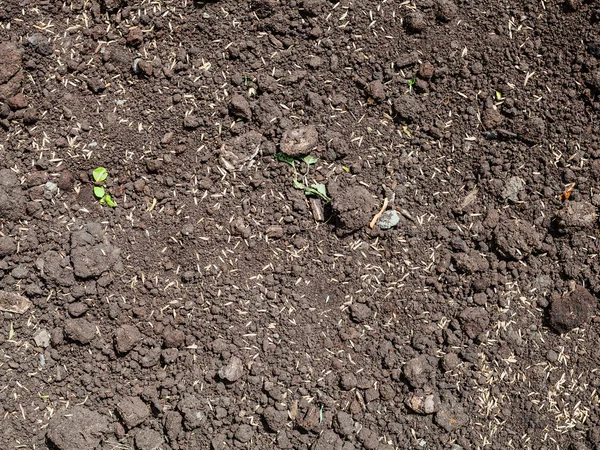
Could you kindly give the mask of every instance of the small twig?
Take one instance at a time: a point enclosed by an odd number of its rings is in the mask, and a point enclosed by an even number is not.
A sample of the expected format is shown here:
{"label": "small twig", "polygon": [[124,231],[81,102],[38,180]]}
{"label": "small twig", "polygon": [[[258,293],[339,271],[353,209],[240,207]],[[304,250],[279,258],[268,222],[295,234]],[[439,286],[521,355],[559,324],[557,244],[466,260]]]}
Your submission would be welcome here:
{"label": "small twig", "polygon": [[379,218],[380,218],[387,208],[388,204],[388,200],[387,196],[384,200],[384,201],[383,205],[381,209],[373,218],[369,225],[371,229],[373,229]]}

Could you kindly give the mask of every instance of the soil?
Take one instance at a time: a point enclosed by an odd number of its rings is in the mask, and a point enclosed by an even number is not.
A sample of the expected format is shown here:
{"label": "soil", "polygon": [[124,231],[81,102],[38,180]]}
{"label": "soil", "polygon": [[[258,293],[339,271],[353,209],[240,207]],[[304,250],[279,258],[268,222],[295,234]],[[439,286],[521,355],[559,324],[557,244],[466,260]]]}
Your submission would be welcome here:
{"label": "soil", "polygon": [[[197,1],[75,0],[67,2],[0,0],[0,445],[4,449],[390,449],[600,449],[599,252],[598,223],[600,159],[600,6],[597,1],[385,0],[243,0]],[[106,167],[108,178],[95,184],[92,173],[98,167]],[[117,206],[94,197],[94,188],[103,188]]]}

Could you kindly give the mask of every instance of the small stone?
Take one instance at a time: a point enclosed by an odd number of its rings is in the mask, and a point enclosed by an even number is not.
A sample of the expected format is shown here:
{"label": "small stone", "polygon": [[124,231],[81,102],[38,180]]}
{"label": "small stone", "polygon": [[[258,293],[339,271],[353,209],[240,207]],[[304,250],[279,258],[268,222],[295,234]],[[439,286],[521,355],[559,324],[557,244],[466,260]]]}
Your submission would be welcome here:
{"label": "small stone", "polygon": [[117,404],[117,410],[125,426],[129,429],[141,424],[150,415],[150,411],[146,404],[138,397],[126,397]]}
{"label": "small stone", "polygon": [[34,335],[34,340],[35,344],[39,347],[45,348],[49,346],[50,344],[50,336],[49,332],[45,329],[39,329]]}
{"label": "small stone", "polygon": [[318,142],[318,131],[314,125],[309,125],[286,131],[283,135],[280,144],[281,151],[290,156],[300,156],[309,154]]}
{"label": "small stone", "polygon": [[436,414],[435,419],[435,423],[449,433],[457,429],[462,427],[468,423],[469,419],[460,405],[452,405],[444,404]]}
{"label": "small stone", "polygon": [[414,11],[405,16],[404,23],[408,31],[415,33],[420,33],[426,29],[427,25],[424,15],[418,11]]}
{"label": "small stone", "polygon": [[71,340],[76,342],[80,344],[86,344],[90,342],[94,339],[96,332],[96,326],[85,319],[80,318],[76,319],[69,319],[65,321],[64,330],[67,337]]}
{"label": "small stone", "polygon": [[340,387],[345,390],[348,391],[354,389],[357,385],[358,382],[356,377],[354,373],[345,373],[340,379]]}
{"label": "small stone", "polygon": [[183,346],[185,342],[185,335],[183,331],[169,327],[164,329],[163,336],[163,343],[165,348],[177,348]]}
{"label": "small stone", "polygon": [[88,305],[83,302],[75,302],[70,304],[69,304],[67,309],[68,309],[69,314],[73,317],[80,317],[84,315],[88,310]]}
{"label": "small stone", "polygon": [[131,46],[137,47],[143,43],[143,34],[142,30],[138,27],[135,27],[130,29],[126,39],[127,44]]}
{"label": "small stone", "polygon": [[115,331],[114,340],[116,349],[119,354],[125,354],[132,350],[137,344],[141,342],[143,338],[137,327],[130,325],[124,325],[120,327]]}
{"label": "small stone", "polygon": [[45,187],[46,191],[50,192],[52,194],[56,193],[58,189],[58,185],[56,183],[49,181],[47,183],[46,181]]}
{"label": "small stone", "polygon": [[0,236],[0,258],[11,255],[16,252],[17,247],[16,243],[13,238],[6,236]]}
{"label": "small stone", "polygon": [[358,323],[361,323],[368,319],[372,315],[372,311],[366,304],[362,303],[353,303],[350,307],[351,316],[352,320]]}
{"label": "small stone", "polygon": [[400,220],[400,216],[397,211],[392,209],[393,210],[388,210],[384,212],[378,220],[377,224],[381,230],[386,230],[390,229],[394,227],[398,224]]}
{"label": "small stone", "polygon": [[140,74],[146,77],[148,77],[152,76],[153,72],[153,66],[151,62],[144,60],[139,60],[137,66]]}
{"label": "small stone", "polygon": [[344,437],[349,436],[354,432],[354,421],[351,415],[345,412],[341,411],[337,413],[333,426],[336,432],[340,435]]}
{"label": "small stone", "polygon": [[11,272],[11,275],[16,279],[24,279],[28,277],[30,272],[28,267],[24,264],[20,264],[14,268]]}
{"label": "small stone", "polygon": [[16,110],[23,109],[27,107],[27,101],[23,93],[20,92],[15,95],[7,100],[7,104],[11,109]]}
{"label": "small stone", "polygon": [[271,225],[266,229],[266,233],[269,238],[274,239],[280,239],[284,236],[284,232],[283,227],[282,227],[278,225]]}
{"label": "small stone", "polygon": [[465,333],[472,339],[488,329],[490,323],[489,316],[485,308],[479,307],[468,307],[463,310],[459,316],[459,320]]}
{"label": "small stone", "polygon": [[282,411],[278,410],[271,406],[269,406],[264,410],[263,414],[263,418],[266,424],[269,429],[276,432],[284,428],[288,420],[288,414],[286,411]]}
{"label": "small stone", "polygon": [[550,318],[550,322],[553,328],[560,333],[565,333],[588,322],[593,314],[597,304],[597,300],[588,290],[583,287],[578,287],[569,295],[553,299],[551,306]]}
{"label": "small stone", "polygon": [[434,66],[429,62],[424,62],[419,68],[418,75],[422,78],[427,80],[433,77],[435,70]]}
{"label": "small stone", "polygon": [[163,446],[164,442],[163,435],[160,433],[154,430],[146,428],[141,430],[136,434],[135,439],[136,450],[159,450]]}
{"label": "small stone", "polygon": [[431,378],[435,375],[437,362],[436,358],[425,355],[421,355],[408,361],[402,368],[404,375],[412,387],[419,389],[422,388],[429,383]]}
{"label": "small stone", "polygon": [[411,95],[407,94],[404,94],[397,97],[393,101],[393,109],[400,119],[410,123],[416,121],[420,115],[424,112],[424,107],[418,99]]}
{"label": "small stone", "polygon": [[559,229],[564,230],[572,229],[579,230],[593,229],[597,225],[598,216],[594,205],[585,201],[575,202],[568,201],[564,205],[558,212],[556,216],[556,224]]}
{"label": "small stone", "polygon": [[52,55],[53,49],[52,45],[46,36],[41,33],[35,33],[27,38],[27,44],[33,48],[37,53],[43,56],[47,56]]}
{"label": "small stone", "polygon": [[218,373],[219,377],[222,379],[232,383],[237,381],[242,377],[244,373],[244,369],[242,360],[236,356],[232,356],[228,364],[220,369]]}
{"label": "small stone", "polygon": [[436,6],[435,10],[436,18],[439,20],[447,22],[453,20],[457,16],[458,12],[458,7],[450,0],[436,0],[435,5]]}
{"label": "small stone", "polygon": [[522,178],[518,177],[511,177],[506,183],[505,187],[502,192],[503,199],[512,201],[513,202],[519,202],[519,193],[524,190],[525,186],[525,182]]}
{"label": "small stone", "polygon": [[412,393],[409,397],[406,402],[407,406],[417,413],[426,415],[435,413],[438,411],[440,404],[440,400],[438,395],[434,393],[429,394],[417,393]]}
{"label": "small stone", "polygon": [[13,313],[18,314],[23,314],[32,306],[32,302],[23,296],[19,294],[5,291],[0,291],[0,311]]}
{"label": "small stone", "polygon": [[497,108],[493,107],[489,107],[484,110],[481,116],[481,120],[483,125],[486,129],[493,129],[499,127],[503,122],[503,118]]}
{"label": "small stone", "polygon": [[322,58],[321,58],[317,56],[312,56],[308,61],[308,66],[312,69],[317,69],[321,66],[323,62]]}
{"label": "small stone", "polygon": [[101,415],[82,406],[75,406],[64,410],[55,412],[47,428],[47,438],[56,450],[68,450],[95,449],[99,448],[101,442],[104,434],[109,432],[109,428],[108,421],[105,416]]}
{"label": "small stone", "polygon": [[164,145],[168,145],[172,140],[174,136],[174,133],[172,132],[166,132],[161,139],[161,144]]}
{"label": "small stone", "polygon": [[379,80],[374,80],[368,84],[367,89],[368,93],[372,96],[373,99],[380,102],[385,100],[386,96],[385,87],[383,83]]}
{"label": "small stone", "polygon": [[229,106],[230,113],[236,117],[241,118],[245,120],[249,120],[252,118],[252,114],[249,103],[245,97],[241,95],[234,95],[231,99]]}
{"label": "small stone", "polygon": [[186,115],[184,118],[183,124],[185,128],[193,130],[194,129],[198,128],[201,124],[199,118],[193,115]]}
{"label": "small stone", "polygon": [[239,426],[234,435],[234,438],[239,441],[243,443],[249,442],[252,438],[254,434],[254,432],[253,427],[247,424],[243,424]]}
{"label": "small stone", "polygon": [[97,94],[102,93],[106,88],[106,86],[104,82],[98,78],[94,77],[89,79],[87,83],[88,87],[92,93]]}

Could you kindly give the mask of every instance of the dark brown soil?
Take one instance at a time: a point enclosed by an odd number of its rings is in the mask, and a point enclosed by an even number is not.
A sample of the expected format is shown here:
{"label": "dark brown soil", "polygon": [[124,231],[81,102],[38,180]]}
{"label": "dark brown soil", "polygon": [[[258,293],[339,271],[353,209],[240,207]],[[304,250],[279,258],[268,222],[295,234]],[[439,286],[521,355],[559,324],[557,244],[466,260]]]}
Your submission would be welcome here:
{"label": "dark brown soil", "polygon": [[[600,449],[599,321],[596,316],[600,292],[598,222],[600,163],[600,4],[596,1],[471,0],[363,1],[296,0],[146,1],[124,0],[0,1],[0,449],[370,449]],[[108,169],[103,186],[118,206],[101,205],[94,195],[93,169]]]}

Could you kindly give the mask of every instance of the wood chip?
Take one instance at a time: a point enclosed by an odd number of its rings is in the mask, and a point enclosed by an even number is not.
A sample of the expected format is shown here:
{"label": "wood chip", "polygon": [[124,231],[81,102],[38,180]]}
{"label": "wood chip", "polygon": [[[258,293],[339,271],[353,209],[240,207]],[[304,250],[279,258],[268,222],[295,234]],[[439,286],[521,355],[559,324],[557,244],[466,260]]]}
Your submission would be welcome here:
{"label": "wood chip", "polygon": [[0,291],[0,311],[21,314],[25,313],[32,305],[32,302],[19,294],[4,291]]}

